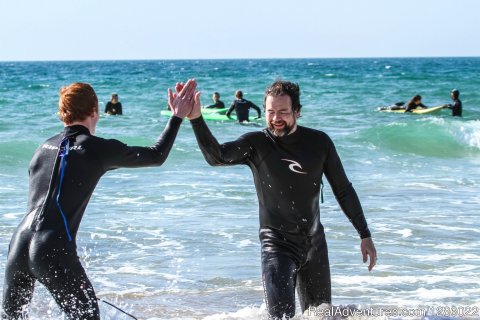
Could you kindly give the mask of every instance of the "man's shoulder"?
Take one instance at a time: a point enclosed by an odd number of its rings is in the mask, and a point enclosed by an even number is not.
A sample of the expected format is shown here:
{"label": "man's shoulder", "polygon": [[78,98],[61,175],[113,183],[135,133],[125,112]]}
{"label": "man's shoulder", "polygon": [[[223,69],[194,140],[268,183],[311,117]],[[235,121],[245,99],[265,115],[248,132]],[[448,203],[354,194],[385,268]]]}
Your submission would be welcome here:
{"label": "man's shoulder", "polygon": [[333,141],[328,134],[323,131],[316,129],[300,126],[297,129],[300,135],[302,143],[310,148],[319,148],[323,149],[325,148],[329,149],[335,145]]}
{"label": "man's shoulder", "polygon": [[259,131],[254,131],[248,132],[239,137],[242,139],[257,139],[266,137],[267,135],[266,130],[268,129],[264,129]]}
{"label": "man's shoulder", "polygon": [[297,130],[301,131],[299,132],[306,135],[307,135],[319,137],[327,139],[330,139],[330,137],[323,131],[316,129],[308,127],[301,126],[297,126]]}

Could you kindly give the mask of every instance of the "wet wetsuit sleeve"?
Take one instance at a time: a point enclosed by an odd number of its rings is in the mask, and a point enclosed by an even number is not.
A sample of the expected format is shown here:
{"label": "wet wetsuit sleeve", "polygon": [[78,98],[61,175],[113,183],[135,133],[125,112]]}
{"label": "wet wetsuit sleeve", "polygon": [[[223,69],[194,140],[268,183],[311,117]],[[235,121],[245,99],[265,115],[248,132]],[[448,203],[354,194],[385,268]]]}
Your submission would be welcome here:
{"label": "wet wetsuit sleeve", "polygon": [[108,102],[106,103],[108,104],[106,104],[104,113],[107,113],[110,109],[110,104],[112,103]]}
{"label": "wet wetsuit sleeve", "polygon": [[242,164],[246,163],[247,158],[251,155],[252,149],[248,141],[242,137],[235,141],[225,143],[220,145],[209,129],[202,116],[198,118],[191,120],[192,127],[194,131],[198,144],[207,162],[208,163],[213,166],[227,165]]}
{"label": "wet wetsuit sleeve", "polygon": [[235,107],[235,100],[231,105],[229,109],[226,114],[227,117],[230,118],[230,116]]}
{"label": "wet wetsuit sleeve", "polygon": [[461,116],[462,114],[462,104],[459,100],[455,100],[453,104],[448,104],[448,108],[452,110],[452,116]]}
{"label": "wet wetsuit sleeve", "polygon": [[117,140],[107,140],[100,151],[103,155],[102,159],[105,170],[109,170],[124,167],[136,167],[159,166],[163,164],[167,158],[172,147],[180,126],[182,119],[172,115],[162,133],[153,146],[149,147],[145,147],[129,146]]}
{"label": "wet wetsuit sleeve", "polygon": [[324,169],[324,172],[330,185],[341,208],[357,231],[361,238],[367,238],[371,236],[359,199],[351,183],[346,176],[343,166],[333,143],[329,138],[329,144],[330,144],[327,158]]}
{"label": "wet wetsuit sleeve", "polygon": [[251,107],[256,110],[258,114],[258,118],[262,117],[261,116],[261,111],[259,107],[253,103],[251,103]]}
{"label": "wet wetsuit sleeve", "polygon": [[123,115],[122,105],[119,101],[118,103],[117,111],[117,115]]}

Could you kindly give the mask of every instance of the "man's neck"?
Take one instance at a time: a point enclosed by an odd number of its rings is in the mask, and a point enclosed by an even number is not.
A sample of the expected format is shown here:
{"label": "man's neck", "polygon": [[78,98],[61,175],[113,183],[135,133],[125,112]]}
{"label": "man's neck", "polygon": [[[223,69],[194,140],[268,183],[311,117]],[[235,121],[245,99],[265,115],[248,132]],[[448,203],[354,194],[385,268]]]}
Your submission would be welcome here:
{"label": "man's neck", "polygon": [[66,126],[70,126],[79,125],[86,127],[92,135],[95,133],[95,128],[96,128],[95,124],[93,124],[91,120],[85,119],[87,120],[73,122],[68,124],[64,123],[65,128]]}

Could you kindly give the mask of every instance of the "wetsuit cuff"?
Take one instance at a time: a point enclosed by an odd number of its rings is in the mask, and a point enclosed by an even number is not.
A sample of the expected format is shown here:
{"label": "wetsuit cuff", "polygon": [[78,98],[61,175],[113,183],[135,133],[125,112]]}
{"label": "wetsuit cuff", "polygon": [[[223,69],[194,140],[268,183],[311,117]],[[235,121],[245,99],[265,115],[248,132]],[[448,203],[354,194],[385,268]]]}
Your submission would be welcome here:
{"label": "wetsuit cuff", "polygon": [[361,232],[359,232],[360,238],[363,239],[371,237],[371,234],[368,228],[367,228]]}
{"label": "wetsuit cuff", "polygon": [[180,125],[182,123],[183,119],[177,116],[173,115],[172,115],[169,120],[169,122],[173,125]]}
{"label": "wetsuit cuff", "polygon": [[200,115],[200,117],[193,119],[190,120],[190,121],[193,127],[194,126],[201,124],[206,122],[204,121],[206,120],[204,120],[202,115]]}

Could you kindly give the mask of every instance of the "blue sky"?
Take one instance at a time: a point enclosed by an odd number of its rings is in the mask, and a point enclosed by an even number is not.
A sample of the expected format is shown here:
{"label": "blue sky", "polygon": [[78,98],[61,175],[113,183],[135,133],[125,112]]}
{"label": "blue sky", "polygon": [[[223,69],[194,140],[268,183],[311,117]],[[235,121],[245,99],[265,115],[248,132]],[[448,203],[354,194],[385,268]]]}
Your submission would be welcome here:
{"label": "blue sky", "polygon": [[46,0],[42,1],[24,0],[0,0],[0,61],[23,60],[85,60],[251,58],[344,57],[480,56],[480,1],[474,0],[268,0],[202,0],[171,1],[151,0]]}

